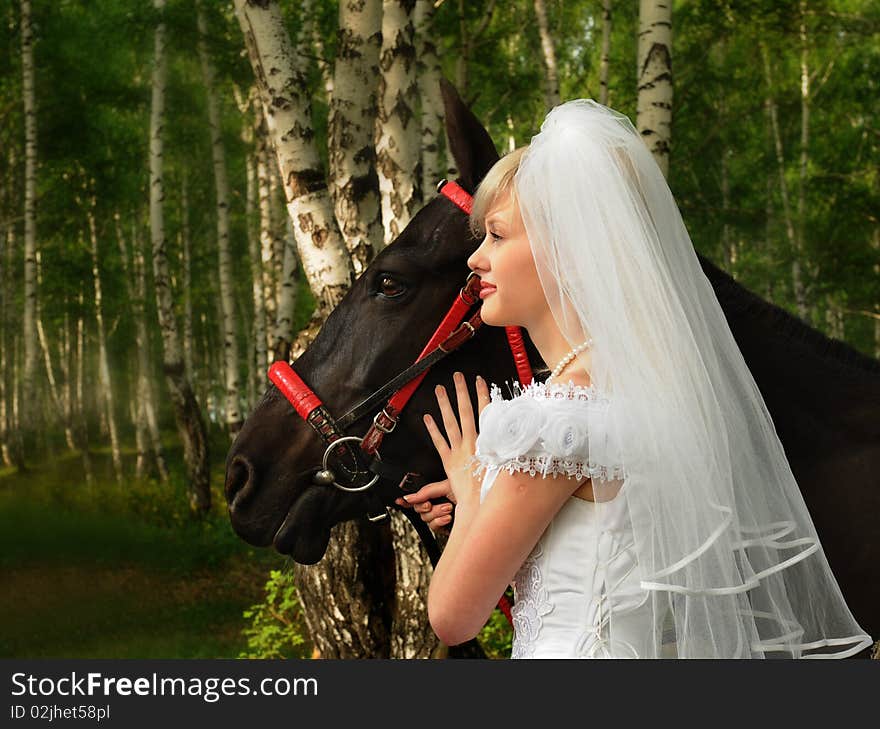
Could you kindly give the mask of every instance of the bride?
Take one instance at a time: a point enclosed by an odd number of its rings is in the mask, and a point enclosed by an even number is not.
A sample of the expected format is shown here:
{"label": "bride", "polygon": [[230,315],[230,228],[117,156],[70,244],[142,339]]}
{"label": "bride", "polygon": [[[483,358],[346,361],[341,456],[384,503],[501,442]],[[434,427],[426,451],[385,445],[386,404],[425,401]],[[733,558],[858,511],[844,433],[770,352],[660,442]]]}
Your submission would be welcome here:
{"label": "bride", "polygon": [[[442,385],[436,394],[446,436],[428,413],[424,422],[449,477],[405,498],[435,530],[452,523],[451,534],[430,582],[427,613],[439,639],[452,646],[477,636],[509,583],[515,593],[513,658],[845,658],[873,643],[851,614],[832,573],[767,409],[699,262],[666,180],[627,117],[586,98],[554,107],[529,145],[500,159],[477,189],[470,224],[482,242],[467,263],[482,278],[482,321],[491,326],[523,326],[552,372],[544,382],[505,384],[511,397],[477,377],[477,417],[463,375],[455,372],[456,410]],[[430,501],[443,494],[456,506],[441,506]]]}

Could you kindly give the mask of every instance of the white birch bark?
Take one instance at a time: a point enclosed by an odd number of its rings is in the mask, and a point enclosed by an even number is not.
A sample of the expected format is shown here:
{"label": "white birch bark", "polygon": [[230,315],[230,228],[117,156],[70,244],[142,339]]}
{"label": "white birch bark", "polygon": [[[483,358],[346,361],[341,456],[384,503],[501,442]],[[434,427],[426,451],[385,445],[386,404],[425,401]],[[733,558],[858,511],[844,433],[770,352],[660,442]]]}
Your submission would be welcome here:
{"label": "white birch bark", "polygon": [[383,0],[382,37],[376,137],[376,152],[384,231],[384,245],[391,243],[405,228],[421,203],[420,123],[416,115],[418,88],[416,76],[413,15],[415,0]]}
{"label": "white birch bark", "polygon": [[197,2],[198,49],[203,81],[206,89],[209,124],[211,136],[212,158],[215,187],[217,222],[217,244],[220,296],[223,315],[222,320],[226,379],[225,383],[226,423],[230,437],[234,439],[242,425],[240,366],[235,310],[235,296],[229,238],[229,190],[219,105],[215,85],[215,71],[206,46],[207,22],[202,2]]}
{"label": "white birch bark", "polygon": [[[250,380],[250,402],[255,405],[264,383],[263,371],[268,367],[267,348],[266,312],[260,249],[260,238],[254,227],[257,208],[257,188],[256,157],[254,152],[248,151],[246,158],[246,213],[249,259],[251,263],[252,298],[254,314],[253,323],[254,361],[254,373]],[[245,141],[248,146],[252,146],[252,132]],[[245,124],[246,129],[251,130],[250,124]]]}
{"label": "white birch bark", "polygon": [[638,100],[637,105],[637,128],[665,176],[668,176],[671,133],[673,91],[671,61],[672,39],[672,0],[640,0],[637,75]]}
{"label": "white birch bark", "polygon": [[85,309],[84,282],[80,288],[78,299],[78,305],[79,314],[77,320],[77,327],[75,409],[76,426],[79,436],[79,440],[82,446],[86,468],[86,478],[89,485],[94,484],[94,478],[90,464],[89,449],[88,424],[86,413],[84,394],[85,390]]}
{"label": "white birch bark", "polygon": [[545,74],[545,103],[547,111],[560,104],[560,94],[555,47],[549,27],[546,8],[544,0],[533,0],[534,9],[541,43]]}
{"label": "white birch bark", "polygon": [[599,75],[600,96],[599,101],[601,104],[610,106],[608,82],[610,59],[610,43],[612,27],[612,0],[603,0],[602,27],[602,40]]}
{"label": "white birch bark", "polygon": [[352,267],[334,216],[325,177],[315,143],[311,117],[310,91],[306,79],[296,66],[290,40],[284,25],[278,4],[275,0],[235,0],[236,13],[243,32],[260,93],[265,117],[283,180],[287,208],[293,224],[300,258],[307,279],[317,301],[317,315],[322,321],[341,299],[351,285]]}
{"label": "white birch bark", "polygon": [[70,325],[70,303],[65,295],[64,319],[61,338],[59,359],[64,369],[64,381],[61,391],[63,417],[66,424],[65,432],[68,448],[72,451],[77,452],[78,448],[73,430],[72,391],[72,373]]}
{"label": "white birch bark", "polygon": [[[810,130],[811,83],[808,51],[810,42],[806,25],[806,2],[800,0],[800,9],[799,34],[800,40],[800,60],[801,82],[800,87],[801,109],[801,131],[798,185],[797,242],[798,259],[805,257],[806,194],[808,181]],[[802,281],[801,286],[804,302],[811,298],[809,293],[810,285]],[[810,270],[809,261],[804,260],[807,270]],[[842,326],[842,314],[837,319]],[[840,330],[840,340],[844,336]]]}
{"label": "white birch bark", "polygon": [[[259,226],[260,266],[262,278],[262,289],[264,300],[263,308],[267,322],[274,322],[277,314],[277,303],[276,290],[277,278],[275,274],[273,228],[272,211],[269,176],[271,172],[272,162],[266,137],[267,131],[263,123],[255,128],[257,140],[256,154],[259,209]],[[269,347],[268,333],[264,332],[265,338],[263,347]]]}
{"label": "white birch bark", "polygon": [[179,431],[183,441],[185,461],[187,465],[191,507],[199,516],[210,512],[210,495],[205,426],[186,374],[173,305],[164,223],[163,132],[165,121],[165,92],[167,72],[166,31],[164,20],[165,0],[152,0],[160,18],[155,28],[150,125],[150,220],[154,281],[163,347],[163,365]]}
{"label": "white birch bark", "polygon": [[[9,272],[14,241],[14,226],[8,221],[0,235],[0,458],[5,466],[15,466],[10,441],[11,430],[9,417],[10,413],[9,401],[11,365],[8,346],[9,334],[7,322],[8,302],[10,290]],[[3,196],[4,210],[12,209],[10,187],[14,165],[10,164]]]}
{"label": "white birch bark", "polygon": [[328,150],[331,196],[334,202],[335,215],[352,262],[355,275],[360,275],[384,243],[374,138],[377,110],[378,63],[381,40],[382,0],[365,0],[361,3],[339,2],[339,26],[334,76],[334,92],[328,115]]}
{"label": "white birch bark", "polygon": [[[188,178],[185,167],[182,172],[180,213],[181,217],[180,235],[182,254],[183,298],[183,346],[185,370],[195,390],[197,379],[197,374],[193,367],[193,312],[191,288],[192,284],[191,267],[191,240],[189,220]],[[137,236],[136,230],[133,236]]]}
{"label": "white birch bark", "polygon": [[[292,223],[286,217],[285,224],[283,270],[279,288],[280,296],[272,347],[272,353],[273,361],[282,360],[286,361],[290,359],[294,333],[294,317],[298,291],[296,246]],[[266,385],[266,375],[264,367],[263,372],[259,374],[264,390]]]}
{"label": "white birch bark", "polygon": [[[160,434],[158,423],[156,400],[153,383],[152,369],[150,363],[150,339],[147,325],[146,308],[147,293],[146,282],[146,268],[142,246],[136,231],[133,240],[133,268],[135,285],[132,298],[136,324],[137,368],[137,394],[140,412],[149,442],[149,451],[160,479],[167,483],[170,478]],[[144,463],[138,475],[143,474]]]}
{"label": "white birch bark", "polygon": [[100,395],[106,413],[114,470],[117,482],[122,485],[123,477],[121,456],[113,388],[106,343],[106,331],[104,321],[102,285],[100,270],[97,230],[94,214],[96,200],[92,196],[87,213],[94,296],[94,308],[98,346]]}
{"label": "white birch bark", "polygon": [[[267,164],[269,191],[268,203],[269,207],[269,232],[272,250],[271,258],[272,266],[272,276],[274,284],[273,292],[274,292],[273,312],[277,313],[281,298],[280,283],[283,270],[284,242],[284,220],[287,216],[283,213],[283,194],[281,190],[284,184],[280,182],[277,165],[273,164]],[[271,150],[271,144],[266,148]]]}
{"label": "white birch bark", "polygon": [[[41,305],[38,298],[36,309],[36,324],[39,342],[44,361],[44,366],[46,371],[50,400],[53,410],[53,418],[47,422],[55,421],[62,424],[68,444],[72,444],[72,434],[63,416],[64,411],[61,390],[56,380],[50,343],[43,324]],[[42,289],[41,251],[36,250],[37,290]]]}
{"label": "white birch bark", "polygon": [[[131,252],[130,256],[122,229],[120,217],[116,214],[115,219],[121,259],[123,264],[127,294],[132,306],[132,314],[135,324],[135,365],[131,368],[134,375],[132,406],[134,413],[133,419],[136,431],[136,442],[137,454],[135,474],[139,480],[143,477],[150,459],[154,462],[157,475],[164,482],[170,480],[161,442],[156,413],[156,398],[151,385],[150,346],[145,308],[146,304],[146,278],[144,256],[136,222],[132,224]],[[185,289],[189,284],[188,275],[184,280]]]}
{"label": "white birch bark", "polygon": [[24,236],[24,301],[22,338],[24,358],[22,374],[23,393],[21,415],[21,430],[29,433],[35,428],[36,380],[38,335],[36,327],[37,286],[36,277],[36,190],[37,144],[35,78],[31,8],[31,0],[21,0],[21,18],[23,93],[25,135]]}
{"label": "white birch bark", "polygon": [[434,0],[417,0],[415,11],[415,27],[417,51],[417,77],[421,102],[421,119],[422,185],[423,200],[430,195],[444,176],[440,153],[445,130],[443,101],[439,83],[442,73],[434,35],[435,31],[433,23],[435,12]]}

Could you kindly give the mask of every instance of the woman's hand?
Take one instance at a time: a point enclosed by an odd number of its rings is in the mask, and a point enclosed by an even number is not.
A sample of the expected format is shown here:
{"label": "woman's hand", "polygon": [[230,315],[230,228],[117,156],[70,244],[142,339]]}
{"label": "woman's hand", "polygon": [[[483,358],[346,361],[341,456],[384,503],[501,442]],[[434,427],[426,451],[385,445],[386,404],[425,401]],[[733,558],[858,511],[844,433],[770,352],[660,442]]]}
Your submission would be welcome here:
{"label": "woman's hand", "polygon": [[[430,502],[431,498],[446,497],[453,504],[475,492],[475,481],[469,465],[475,452],[477,435],[476,422],[465,378],[461,372],[455,372],[454,377],[459,417],[455,415],[445,389],[441,384],[435,390],[446,433],[445,439],[430,414],[424,414],[424,421],[443,464],[448,479],[428,484],[412,494],[407,495],[406,500],[396,499],[398,505],[413,505],[433,531],[451,522],[452,504],[435,505]],[[487,384],[481,376],[476,377],[476,387],[478,406],[477,419],[490,398]]]}

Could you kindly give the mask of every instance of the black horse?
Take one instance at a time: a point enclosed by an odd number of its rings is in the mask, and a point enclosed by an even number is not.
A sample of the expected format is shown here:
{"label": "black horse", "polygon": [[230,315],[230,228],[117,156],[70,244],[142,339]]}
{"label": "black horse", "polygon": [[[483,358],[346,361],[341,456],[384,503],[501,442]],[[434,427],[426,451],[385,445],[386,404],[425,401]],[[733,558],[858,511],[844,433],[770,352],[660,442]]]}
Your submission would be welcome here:
{"label": "black horse", "polygon": [[[880,363],[835,340],[831,340],[794,317],[743,288],[701,255],[703,269],[713,286],[737,342],[764,397],[830,563],[857,621],[872,635],[880,635],[880,541],[878,537],[880,452]],[[423,207],[396,240],[379,253],[332,312],[311,345],[295,362],[295,370],[338,418],[416,360],[469,273],[465,261],[479,243],[469,232],[465,213],[440,194]],[[273,384],[249,416],[228,453],[225,491],[234,530],[249,544],[274,547],[301,564],[315,564],[325,555],[333,525],[365,515],[365,496],[313,483],[314,465],[320,464],[325,446]],[[476,373],[496,384],[517,379],[504,328],[484,325],[473,339],[432,368],[411,399],[393,433],[384,437],[381,459],[404,465],[432,482],[446,477],[420,416],[426,411],[440,419],[433,389],[437,383],[452,389],[452,372],[461,370],[472,384]],[[442,83],[448,139],[460,173],[459,184],[471,193],[499,156],[486,130],[462,102],[452,85]],[[524,329],[527,353],[536,375],[547,369]],[[348,427],[346,434],[365,435],[373,413]]]}

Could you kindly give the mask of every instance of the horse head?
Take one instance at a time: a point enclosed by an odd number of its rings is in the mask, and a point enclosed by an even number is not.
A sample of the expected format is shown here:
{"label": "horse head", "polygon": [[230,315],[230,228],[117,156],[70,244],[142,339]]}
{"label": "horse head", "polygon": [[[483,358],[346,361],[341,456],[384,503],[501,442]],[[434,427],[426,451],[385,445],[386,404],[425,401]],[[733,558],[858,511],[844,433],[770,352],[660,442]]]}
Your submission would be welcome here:
{"label": "horse head", "polygon": [[[480,243],[471,235],[466,214],[445,196],[439,195],[424,205],[398,237],[373,259],[326,320],[317,336],[292,367],[335,417],[347,412],[416,360],[470,274],[465,261]],[[315,564],[324,556],[333,524],[364,516],[367,501],[364,493],[350,493],[313,481],[327,446],[274,385],[270,386],[244,423],[227,456],[225,490],[232,525],[237,534],[253,546],[271,546],[302,564]],[[442,421],[433,391],[438,383],[453,389],[452,373],[461,370],[471,384],[478,373],[489,381],[500,382],[516,377],[516,369],[503,328],[482,326],[474,338],[432,367],[414,392],[392,433],[383,437],[381,460],[401,463],[433,482],[446,477],[421,417],[427,411]],[[442,82],[449,145],[460,173],[458,184],[470,194],[499,156],[490,137],[450,84]],[[348,425],[342,435],[363,436],[381,405]],[[544,363],[524,332],[527,355],[532,363]]]}

